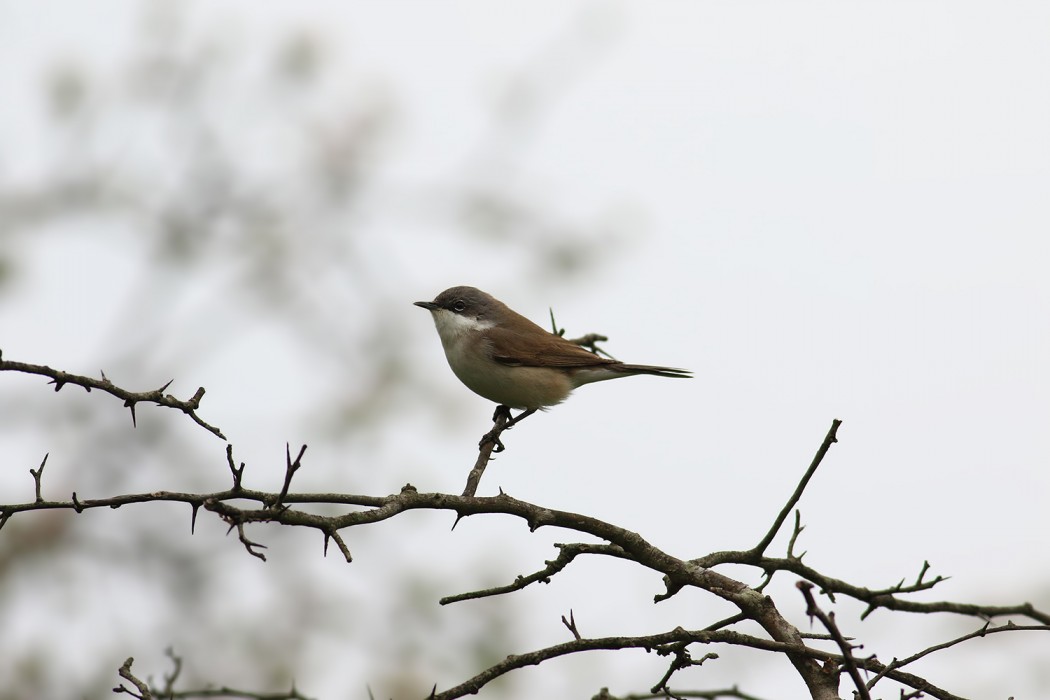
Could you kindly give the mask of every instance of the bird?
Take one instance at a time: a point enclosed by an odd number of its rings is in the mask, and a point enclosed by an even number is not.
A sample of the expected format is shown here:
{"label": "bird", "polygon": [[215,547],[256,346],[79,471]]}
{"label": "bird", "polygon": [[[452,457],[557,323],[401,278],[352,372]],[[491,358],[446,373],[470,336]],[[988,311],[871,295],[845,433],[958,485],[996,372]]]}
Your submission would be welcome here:
{"label": "bird", "polygon": [[498,404],[497,414],[501,407],[520,409],[523,413],[513,418],[512,425],[538,410],[545,410],[564,401],[574,389],[589,383],[643,374],[673,378],[691,378],[690,370],[669,367],[626,363],[600,356],[535,324],[486,292],[470,286],[454,286],[438,294],[433,301],[413,302],[431,313],[449,366],[460,381],[474,393]]}

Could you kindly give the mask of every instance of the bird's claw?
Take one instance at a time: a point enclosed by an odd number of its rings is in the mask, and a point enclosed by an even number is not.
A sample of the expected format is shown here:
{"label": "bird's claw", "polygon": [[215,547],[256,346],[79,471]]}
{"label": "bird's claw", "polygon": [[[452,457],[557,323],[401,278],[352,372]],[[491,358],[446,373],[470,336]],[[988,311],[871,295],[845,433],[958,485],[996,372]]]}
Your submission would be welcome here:
{"label": "bird's claw", "polygon": [[[492,419],[495,424],[493,428],[483,436],[479,442],[479,449],[483,449],[486,444],[491,443],[494,445],[493,453],[498,453],[503,452],[505,448],[499,437],[503,430],[508,429],[513,424],[512,415],[509,407],[501,404],[496,406]],[[501,417],[503,420],[503,426],[499,425]]]}
{"label": "bird's claw", "polygon": [[493,453],[499,453],[504,451],[505,447],[499,438],[496,429],[490,431],[483,436],[479,443],[479,449],[483,449],[486,444],[491,443],[494,445]]}

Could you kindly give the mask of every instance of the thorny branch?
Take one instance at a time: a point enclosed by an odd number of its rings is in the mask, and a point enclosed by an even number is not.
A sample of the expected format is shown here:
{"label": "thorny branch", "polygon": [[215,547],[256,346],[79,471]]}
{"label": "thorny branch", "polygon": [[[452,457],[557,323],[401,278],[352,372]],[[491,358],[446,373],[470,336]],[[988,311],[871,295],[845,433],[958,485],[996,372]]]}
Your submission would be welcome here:
{"label": "thorny branch", "polygon": [[[956,695],[901,669],[928,654],[989,634],[1010,631],[1050,631],[1050,615],[1028,603],[1006,606],[987,606],[945,601],[916,602],[904,596],[935,587],[944,577],[925,578],[930,566],[926,561],[914,582],[872,590],[830,577],[802,563],[802,555],[794,555],[794,545],[803,528],[797,511],[786,558],[770,557],[765,554],[832,445],[840,422],[836,420],[799,484],[763,538],[750,550],[717,552],[687,561],[658,549],[639,534],[590,516],[542,507],[503,494],[492,497],[419,492],[409,484],[390,496],[291,492],[292,479],[302,465],[305,445],[294,459],[286,445],[286,474],[278,494],[243,487],[244,464],[235,463],[230,445],[225,457],[233,483],[228,490],[209,493],[151,492],[92,499],[48,500],[43,497],[42,478],[46,458],[33,470],[35,499],[26,503],[0,504],[0,528],[17,513],[45,510],[71,510],[75,512],[150,502],[182,502],[191,506],[191,528],[201,507],[221,518],[234,530],[248,553],[263,560],[263,545],[248,538],[247,527],[258,522],[313,528],[323,534],[325,549],[334,540],[348,563],[353,560],[341,532],[352,527],[378,523],[412,510],[449,510],[461,518],[471,515],[500,514],[522,519],[533,532],[541,527],[557,527],[598,538],[602,543],[558,544],[559,555],[540,569],[503,586],[443,597],[442,604],[511,593],[537,582],[547,583],[582,554],[604,555],[632,562],[663,574],[666,592],[653,596],[656,603],[687,589],[703,590],[737,607],[737,613],[693,632],[680,628],[657,634],[634,637],[585,638],[579,632],[573,615],[563,622],[573,637],[570,641],[519,655],[512,655],[453,688],[430,694],[436,700],[448,700],[474,693],[494,679],[513,670],[569,654],[592,650],[640,648],[673,657],[672,662],[652,693],[668,697],[715,697],[700,691],[671,691],[669,683],[675,672],[718,657],[713,651],[694,662],[689,645],[725,644],[784,654],[796,669],[814,699],[830,700],[838,695],[838,668],[848,671],[861,698],[879,679],[890,679],[909,689],[908,697],[919,693],[944,700],[960,700]],[[834,622],[812,602],[807,611],[820,619],[831,635],[805,635],[778,610],[774,602],[759,590],[713,570],[724,564],[748,565],[763,570],[766,584],[776,572],[794,572],[810,604],[814,584],[833,602],[837,593],[869,604],[864,616],[877,609],[925,613],[948,612],[988,621],[997,617],[1024,617],[1041,624],[1019,625],[1012,619],[997,627],[985,626],[974,632],[884,665],[875,658],[856,658]],[[108,379],[96,380],[29,365],[2,362],[1,369],[50,375],[57,387],[67,382],[102,389],[131,403],[147,401],[179,409],[217,435],[222,434],[200,421],[195,412],[202,391],[189,403],[160,395],[163,389],[136,395],[112,385]],[[145,699],[157,694],[131,673],[129,658],[119,674],[134,687],[120,686],[114,691]],[[301,509],[311,503],[347,506],[344,514],[323,516]],[[164,697],[217,697],[172,689],[180,664],[167,680]],[[281,696],[228,692],[226,696],[253,698],[302,698],[295,690]],[[744,622],[757,623],[760,634],[746,634],[730,628]],[[807,638],[816,642],[833,640],[839,653],[807,645]],[[866,685],[860,679],[860,671],[876,674]],[[748,697],[734,689],[728,697]],[[498,444],[498,432],[489,449]]]}
{"label": "thorny branch", "polygon": [[762,700],[762,698],[740,691],[738,687],[735,687],[700,691],[690,690],[669,689],[665,692],[653,693],[632,693],[627,695],[617,696],[612,695],[607,688],[602,688],[600,692],[590,700],[664,700],[668,698],[682,698],[706,700],[734,699],[739,700]]}
{"label": "thorny branch", "polygon": [[954,639],[932,646],[904,659],[894,659],[866,684],[869,690],[881,679],[894,670],[901,668],[935,652],[943,650],[969,640],[1003,632],[1034,631],[1050,632],[1050,625],[1017,625],[1012,620],[997,627],[991,627],[991,623],[987,622],[979,629],[973,632],[962,635]]}
{"label": "thorny branch", "polygon": [[89,392],[94,388],[110,394],[124,401],[124,406],[130,408],[133,424],[137,424],[135,408],[138,403],[149,403],[178,410],[187,415],[196,423],[221,439],[226,439],[220,430],[202,420],[196,413],[206,390],[201,386],[189,400],[180,400],[169,394],[164,393],[173,380],[169,381],[159,388],[151,391],[135,393],[121,388],[112,383],[103,372],[101,379],[68,373],[45,366],[4,360],[0,350],[0,371],[12,371],[49,377],[57,393],[67,384],[79,385]]}
{"label": "thorny branch", "polygon": [[[247,489],[239,485],[226,491],[203,494],[156,492],[83,500],[33,502],[0,505],[4,517],[31,510],[66,509],[78,511],[157,501],[183,502],[216,513],[237,529],[247,551],[256,556],[262,556],[243,532],[247,524],[268,522],[319,529],[327,539],[350,527],[381,522],[408,511],[422,509],[449,510],[464,515],[500,513],[520,518],[533,530],[547,526],[560,527],[604,539],[608,544],[569,544],[561,546],[559,556],[544,568],[505,587],[447,597],[444,603],[511,592],[534,582],[549,579],[582,554],[600,554],[630,560],[664,574],[670,589],[699,588],[737,605],[740,617],[717,623],[729,625],[746,620],[758,622],[768,636],[743,635],[730,629],[705,629],[690,633],[675,630],[661,637],[581,639],[527,655],[511,657],[457,687],[435,694],[434,698],[453,698],[472,691],[508,671],[569,653],[594,649],[641,647],[656,650],[656,645],[678,643],[731,644],[784,653],[799,667],[810,664],[820,672],[822,662],[845,663],[844,656],[806,646],[799,631],[779,614],[771,600],[737,581],[692,562],[679,559],[656,548],[638,534],[585,515],[545,508],[503,495],[492,497],[467,497],[435,493],[419,493],[409,485],[396,494],[381,497],[333,493],[284,495]],[[878,607],[908,604],[913,612],[947,611],[987,618],[1002,615],[1022,615],[1045,624],[1025,629],[1050,629],[1050,616],[1027,603],[1009,607],[979,606],[945,602],[918,603],[899,598],[909,587],[900,586],[869,596],[853,595]],[[936,697],[951,700],[958,697],[900,669],[911,661],[895,661],[891,669],[873,659],[857,659],[857,666]],[[315,503],[339,504],[355,508],[341,515],[321,516],[292,507]],[[807,578],[820,586],[851,595],[868,589],[854,589],[811,570]],[[758,566],[796,570],[800,561],[761,557]],[[256,509],[235,506],[233,502],[258,502]],[[350,552],[341,544],[346,560]],[[280,501],[282,508],[271,507]]]}
{"label": "thorny branch", "polygon": [[803,595],[807,605],[806,612],[811,618],[816,617],[828,631],[841,651],[843,660],[843,665],[857,689],[856,694],[857,700],[871,700],[868,690],[859,672],[856,660],[853,655],[853,647],[842,634],[835,621],[834,613],[826,613],[817,605],[812,592],[813,584],[800,580],[796,585]]}
{"label": "thorny branch", "polygon": [[149,683],[138,678],[131,673],[133,658],[128,658],[118,671],[119,676],[128,681],[135,687],[134,691],[122,685],[113,688],[113,692],[119,694],[128,694],[141,700],[151,700],[155,698],[166,700],[188,700],[194,698],[229,698],[243,700],[311,700],[306,696],[301,694],[293,685],[289,691],[271,693],[247,691],[228,687],[213,687],[191,690],[175,690],[174,686],[182,669],[182,660],[169,649],[166,653],[173,663],[173,671],[164,675],[164,686],[160,688],[151,688]]}

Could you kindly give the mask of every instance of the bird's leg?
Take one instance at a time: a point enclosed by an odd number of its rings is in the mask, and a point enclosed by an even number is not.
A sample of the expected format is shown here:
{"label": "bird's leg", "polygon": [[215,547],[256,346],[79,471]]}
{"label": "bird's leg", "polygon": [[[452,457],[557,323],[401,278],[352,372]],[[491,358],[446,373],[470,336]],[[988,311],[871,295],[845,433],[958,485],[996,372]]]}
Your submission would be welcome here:
{"label": "bird's leg", "polygon": [[[525,410],[517,416],[510,419],[504,427],[504,430],[508,429],[520,422],[537,411],[539,409],[533,408]],[[509,414],[509,408],[507,412]]]}

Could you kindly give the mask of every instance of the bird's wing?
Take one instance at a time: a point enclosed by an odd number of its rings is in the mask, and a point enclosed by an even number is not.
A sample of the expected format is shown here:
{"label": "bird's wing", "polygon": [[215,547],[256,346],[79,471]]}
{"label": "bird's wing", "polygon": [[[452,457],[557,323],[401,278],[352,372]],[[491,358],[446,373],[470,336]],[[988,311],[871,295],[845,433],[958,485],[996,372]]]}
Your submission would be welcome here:
{"label": "bird's wing", "polygon": [[571,342],[537,327],[541,333],[519,333],[499,327],[489,328],[487,332],[491,339],[492,357],[495,361],[508,366],[548,366],[572,368],[592,367],[619,363],[615,361],[603,358]]}

